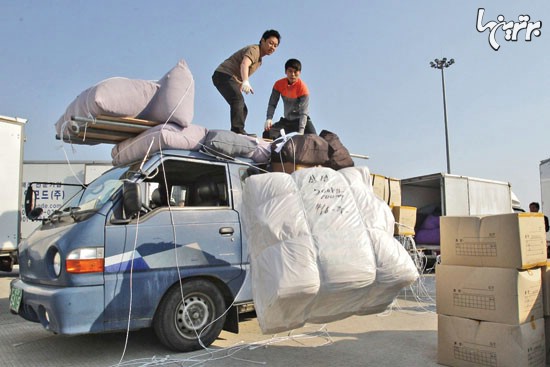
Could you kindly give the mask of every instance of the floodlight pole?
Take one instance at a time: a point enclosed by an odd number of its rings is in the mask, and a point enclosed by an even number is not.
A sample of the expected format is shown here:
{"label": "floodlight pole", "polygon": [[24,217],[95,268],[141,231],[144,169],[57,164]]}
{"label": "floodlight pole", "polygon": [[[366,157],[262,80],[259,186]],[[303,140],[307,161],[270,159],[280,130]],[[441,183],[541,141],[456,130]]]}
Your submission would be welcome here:
{"label": "floodlight pole", "polygon": [[447,168],[447,173],[451,173],[450,164],[449,144],[448,129],[447,116],[446,99],[446,95],[444,73],[444,68],[448,68],[455,62],[454,59],[447,60],[447,58],[437,59],[429,63],[432,68],[440,69],[441,71],[442,84],[443,98],[444,116],[445,132],[446,150]]}

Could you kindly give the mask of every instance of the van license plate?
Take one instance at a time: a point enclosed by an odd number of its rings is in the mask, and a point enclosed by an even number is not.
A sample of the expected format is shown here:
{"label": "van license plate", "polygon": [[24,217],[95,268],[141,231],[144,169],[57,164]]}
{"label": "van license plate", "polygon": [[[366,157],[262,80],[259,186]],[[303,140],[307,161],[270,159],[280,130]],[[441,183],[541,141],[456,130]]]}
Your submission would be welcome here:
{"label": "van license plate", "polygon": [[10,290],[10,311],[11,311],[18,314],[19,310],[22,298],[23,293],[22,289],[12,287]]}

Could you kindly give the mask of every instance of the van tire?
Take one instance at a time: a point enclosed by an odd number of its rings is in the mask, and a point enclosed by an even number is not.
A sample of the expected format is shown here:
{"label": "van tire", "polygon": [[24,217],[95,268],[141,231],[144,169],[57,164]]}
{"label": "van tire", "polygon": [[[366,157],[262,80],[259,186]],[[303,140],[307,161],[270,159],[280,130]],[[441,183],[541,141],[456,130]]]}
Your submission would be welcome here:
{"label": "van tire", "polygon": [[[158,308],[153,321],[154,331],[161,343],[174,351],[185,352],[206,348],[219,336],[225,322],[225,301],[220,291],[212,282],[205,280],[194,280],[180,284],[174,285],[164,296]],[[184,311],[182,299],[182,295],[188,315],[187,319],[184,318]],[[196,335],[200,335],[200,340]]]}

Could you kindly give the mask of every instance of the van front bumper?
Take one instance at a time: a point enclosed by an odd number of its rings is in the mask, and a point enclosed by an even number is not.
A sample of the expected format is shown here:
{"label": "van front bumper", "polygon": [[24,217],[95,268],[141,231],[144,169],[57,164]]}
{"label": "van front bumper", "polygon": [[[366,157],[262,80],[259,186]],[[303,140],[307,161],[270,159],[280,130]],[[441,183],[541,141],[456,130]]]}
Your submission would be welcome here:
{"label": "van front bumper", "polygon": [[26,320],[41,323],[45,329],[54,333],[68,335],[102,332],[104,328],[103,324],[104,304],[104,289],[102,285],[79,287],[58,287],[28,284],[20,279],[15,279],[9,284],[13,288],[17,288],[23,291],[21,303],[17,313]]}

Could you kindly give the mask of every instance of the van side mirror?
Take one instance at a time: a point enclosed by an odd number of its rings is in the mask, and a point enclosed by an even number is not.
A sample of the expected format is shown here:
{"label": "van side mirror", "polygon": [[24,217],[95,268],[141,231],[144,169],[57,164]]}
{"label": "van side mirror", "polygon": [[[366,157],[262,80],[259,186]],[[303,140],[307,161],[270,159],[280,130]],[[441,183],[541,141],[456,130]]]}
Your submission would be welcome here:
{"label": "van side mirror", "polygon": [[24,206],[25,214],[29,220],[33,221],[38,219],[43,213],[43,208],[35,208],[36,200],[36,193],[33,188],[31,182],[27,188],[25,196]]}
{"label": "van side mirror", "polygon": [[140,185],[137,183],[128,181],[124,181],[123,188],[123,202],[124,218],[130,219],[139,212],[142,206],[141,199],[141,192]]}

